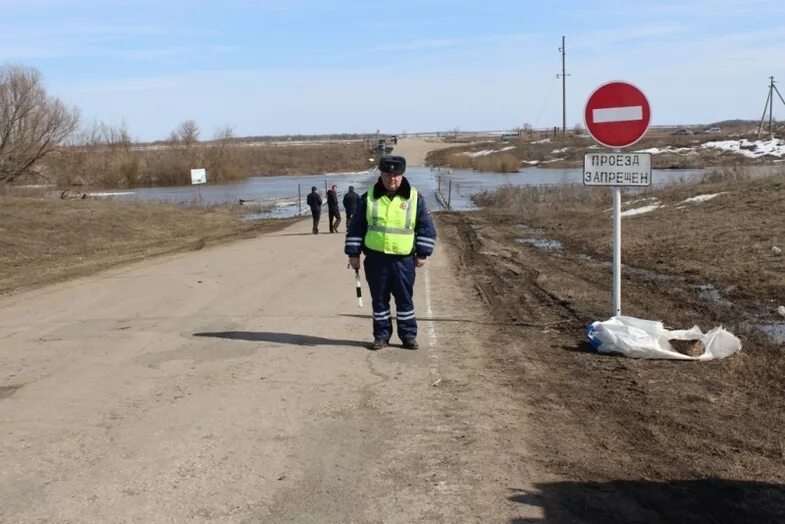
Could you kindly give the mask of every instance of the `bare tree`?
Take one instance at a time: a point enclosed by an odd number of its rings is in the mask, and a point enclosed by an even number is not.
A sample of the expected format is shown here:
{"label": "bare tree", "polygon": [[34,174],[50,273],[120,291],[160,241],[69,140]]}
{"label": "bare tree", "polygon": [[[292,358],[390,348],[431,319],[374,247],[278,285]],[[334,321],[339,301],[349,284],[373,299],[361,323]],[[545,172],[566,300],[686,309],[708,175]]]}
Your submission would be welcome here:
{"label": "bare tree", "polygon": [[223,181],[237,179],[242,177],[242,170],[238,159],[237,148],[232,146],[232,141],[234,137],[234,132],[231,126],[226,126],[217,130],[214,137],[209,146],[206,150],[203,158],[209,173],[211,173],[213,181]]}
{"label": "bare tree", "polygon": [[200,131],[197,124],[194,120],[186,120],[179,125],[175,132],[178,138],[178,142],[188,146],[198,143]]}
{"label": "bare tree", "polygon": [[48,96],[41,83],[40,73],[34,69],[22,66],[0,67],[0,182],[8,183],[25,174],[36,174],[35,167],[40,160],[56,151],[58,147],[77,127],[78,117],[76,110],[67,108],[59,99]]}
{"label": "bare tree", "polygon": [[102,142],[110,149],[120,149],[129,150],[132,144],[132,140],[126,124],[124,121],[118,125],[113,125],[102,123],[100,127]]}
{"label": "bare tree", "polygon": [[227,125],[220,128],[216,131],[215,135],[214,140],[222,142],[229,142],[235,137],[234,128],[231,126]]}

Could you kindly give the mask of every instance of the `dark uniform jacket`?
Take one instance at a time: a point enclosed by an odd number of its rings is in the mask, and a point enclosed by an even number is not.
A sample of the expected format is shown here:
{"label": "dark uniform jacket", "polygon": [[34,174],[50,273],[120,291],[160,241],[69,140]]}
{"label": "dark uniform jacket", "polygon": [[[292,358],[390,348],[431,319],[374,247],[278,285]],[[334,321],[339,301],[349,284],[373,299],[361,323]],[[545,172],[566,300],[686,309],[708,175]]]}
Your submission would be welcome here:
{"label": "dark uniform jacket", "polygon": [[[351,257],[358,257],[361,252],[367,254],[370,250],[365,246],[364,239],[368,226],[366,212],[368,198],[382,198],[387,192],[380,179],[372,189],[373,194],[365,193],[360,198],[360,204],[346,232],[347,241],[345,247],[345,254]],[[436,230],[422,195],[418,191],[417,196],[417,215],[415,221],[415,240],[412,254],[422,258],[431,256],[436,238]],[[405,176],[396,194],[407,199],[411,196],[411,187]],[[349,239],[363,238],[362,245],[358,246],[355,241]]]}
{"label": "dark uniform jacket", "polygon": [[322,197],[315,191],[308,194],[307,199],[307,204],[311,209],[312,211],[320,209],[322,204]]}

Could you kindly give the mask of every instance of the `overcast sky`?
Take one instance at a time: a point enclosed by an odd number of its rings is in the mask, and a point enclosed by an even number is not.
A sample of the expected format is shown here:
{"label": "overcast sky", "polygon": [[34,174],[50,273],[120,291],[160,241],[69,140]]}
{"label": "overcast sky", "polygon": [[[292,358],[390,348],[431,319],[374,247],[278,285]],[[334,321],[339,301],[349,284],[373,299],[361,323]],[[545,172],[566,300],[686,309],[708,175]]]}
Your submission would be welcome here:
{"label": "overcast sky", "polygon": [[[608,80],[626,80],[639,86],[650,99],[653,124],[709,123],[730,118],[760,119],[764,107],[770,74],[783,81],[779,91],[785,92],[785,0],[532,1],[526,0],[389,0],[375,3],[364,0],[0,0],[0,55],[6,63],[38,68],[50,93],[79,108],[85,122],[125,123],[134,138],[144,140],[164,139],[182,120],[195,119],[207,138],[220,128],[230,126],[238,136],[382,131],[391,133],[445,130],[504,130],[527,123],[539,128],[562,125],[560,36],[567,37],[567,126],[582,122],[582,110],[590,91]],[[774,116],[785,118],[785,107],[777,99]]]}

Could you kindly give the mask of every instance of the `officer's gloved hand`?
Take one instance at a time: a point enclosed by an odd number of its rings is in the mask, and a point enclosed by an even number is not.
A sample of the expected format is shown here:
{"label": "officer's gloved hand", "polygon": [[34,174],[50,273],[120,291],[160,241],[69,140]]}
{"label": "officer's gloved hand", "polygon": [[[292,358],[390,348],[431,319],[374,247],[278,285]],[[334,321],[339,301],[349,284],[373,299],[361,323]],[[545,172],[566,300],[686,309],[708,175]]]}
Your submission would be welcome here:
{"label": "officer's gloved hand", "polygon": [[426,262],[426,258],[424,256],[423,258],[419,257],[415,257],[415,265],[418,269],[419,268],[424,266]]}
{"label": "officer's gloved hand", "polygon": [[358,257],[349,257],[349,266],[353,269],[357,270],[360,269],[360,258]]}

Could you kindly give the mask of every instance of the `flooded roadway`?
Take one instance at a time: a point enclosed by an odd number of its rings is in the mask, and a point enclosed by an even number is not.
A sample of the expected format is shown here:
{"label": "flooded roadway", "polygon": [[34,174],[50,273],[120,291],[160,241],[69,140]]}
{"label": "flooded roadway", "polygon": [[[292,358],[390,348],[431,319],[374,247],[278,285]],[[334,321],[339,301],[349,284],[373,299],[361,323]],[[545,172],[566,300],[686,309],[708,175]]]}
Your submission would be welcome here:
{"label": "flooded roadway", "polygon": [[[123,200],[213,205],[231,203],[250,202],[258,205],[260,209],[259,218],[283,218],[297,215],[301,209],[306,210],[305,199],[312,186],[316,186],[323,197],[328,186],[337,185],[340,197],[352,184],[358,192],[362,193],[375,182],[378,174],[375,170],[351,173],[329,173],[322,175],[295,175],[264,177],[252,177],[238,182],[192,186],[144,188],[112,192],[91,192],[91,196]],[[516,173],[480,172],[465,170],[432,169],[427,167],[410,167],[406,173],[407,178],[425,196],[428,207],[434,210],[442,209],[435,196],[440,187],[445,199],[450,198],[451,207],[456,210],[469,210],[475,207],[471,199],[474,194],[508,185],[545,185],[578,184],[582,183],[582,169],[567,169],[525,168]],[[691,178],[700,174],[702,170],[653,170],[653,181],[656,186]]]}

